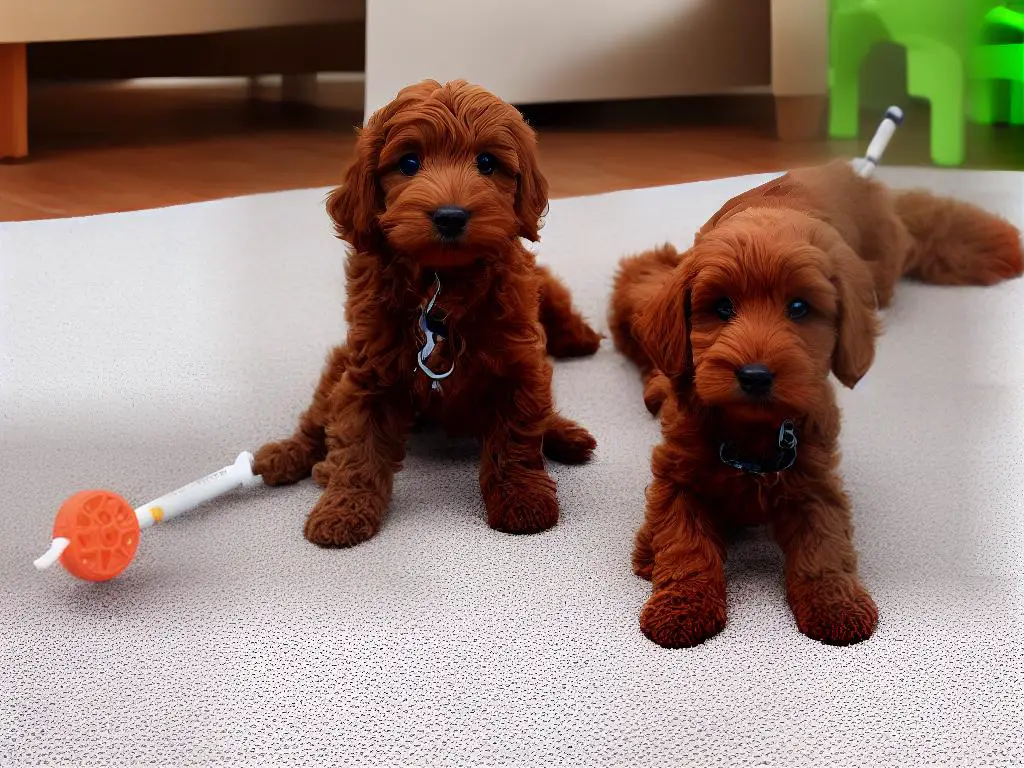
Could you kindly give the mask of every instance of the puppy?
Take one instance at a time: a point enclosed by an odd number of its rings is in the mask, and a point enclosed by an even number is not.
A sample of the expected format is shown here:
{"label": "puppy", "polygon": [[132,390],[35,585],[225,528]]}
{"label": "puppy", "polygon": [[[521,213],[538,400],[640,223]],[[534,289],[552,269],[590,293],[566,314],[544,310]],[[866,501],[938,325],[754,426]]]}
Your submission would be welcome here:
{"label": "puppy", "polygon": [[490,527],[510,533],[534,533],[555,525],[558,515],[555,483],[544,468],[543,456],[566,463],[587,462],[596,444],[591,434],[554,410],[548,354],[560,357],[590,355],[598,349],[600,338],[573,308],[569,292],[520,242],[521,237],[535,242],[547,204],[547,184],[539,169],[535,136],[516,109],[481,88],[462,82],[427,81],[409,87],[371,117],[358,137],[354,158],[341,186],[330,195],[326,206],[340,237],[351,245],[347,262],[346,343],[332,350],[312,400],[292,437],[260,448],[254,468],[269,485],[292,483],[311,474],[325,490],[305,522],[305,537],[324,547],[352,546],[373,536],[381,524],[413,425],[424,421],[441,426],[451,435],[478,437],[483,443],[479,480]]}
{"label": "puppy", "polygon": [[877,608],[858,577],[849,503],[838,472],[840,419],[828,372],[851,389],[871,367],[879,324],[876,309],[890,304],[896,282],[904,275],[939,285],[990,284],[1022,274],[1020,233],[1007,222],[966,204],[920,192],[893,194],[878,182],[857,177],[846,162],[837,163],[796,171],[730,200],[699,232],[692,247],[681,255],[668,246],[622,261],[611,304],[610,321],[616,346],[638,365],[645,380],[645,400],[651,412],[661,411],[663,442],[654,449],[645,519],[636,536],[632,568],[654,588],[639,617],[642,632],[665,647],[693,646],[719,632],[726,623],[725,538],[731,526],[768,523],[784,553],[787,597],[801,633],[825,643],[843,645],[866,640],[877,626]]}

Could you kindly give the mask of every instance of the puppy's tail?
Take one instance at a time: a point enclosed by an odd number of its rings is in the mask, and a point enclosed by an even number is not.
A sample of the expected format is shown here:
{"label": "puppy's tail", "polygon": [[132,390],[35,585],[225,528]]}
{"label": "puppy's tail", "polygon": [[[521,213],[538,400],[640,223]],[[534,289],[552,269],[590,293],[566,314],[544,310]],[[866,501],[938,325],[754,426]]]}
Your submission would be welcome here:
{"label": "puppy's tail", "polygon": [[681,255],[670,245],[666,245],[622,260],[614,281],[609,312],[609,324],[615,346],[641,369],[646,374],[652,367],[652,363],[633,334],[633,324],[637,315],[658,292],[680,261]]}
{"label": "puppy's tail", "polygon": [[989,285],[1020,276],[1024,270],[1024,256],[1022,252],[1020,231],[1005,220],[972,205],[949,198],[938,197],[923,191],[897,193],[895,200],[897,212],[914,241],[904,267],[904,275],[929,283],[944,285]]}

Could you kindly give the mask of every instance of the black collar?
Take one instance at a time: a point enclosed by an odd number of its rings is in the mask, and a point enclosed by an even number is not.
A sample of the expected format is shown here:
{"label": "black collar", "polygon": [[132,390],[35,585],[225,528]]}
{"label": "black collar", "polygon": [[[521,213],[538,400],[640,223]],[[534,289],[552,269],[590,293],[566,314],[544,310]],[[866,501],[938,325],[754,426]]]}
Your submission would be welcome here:
{"label": "black collar", "polygon": [[762,475],[777,473],[787,470],[793,466],[797,457],[797,439],[793,422],[787,419],[780,426],[777,443],[777,449],[772,456],[764,460],[755,460],[740,458],[736,455],[734,447],[730,442],[724,442],[720,445],[719,458],[724,464],[749,474]]}

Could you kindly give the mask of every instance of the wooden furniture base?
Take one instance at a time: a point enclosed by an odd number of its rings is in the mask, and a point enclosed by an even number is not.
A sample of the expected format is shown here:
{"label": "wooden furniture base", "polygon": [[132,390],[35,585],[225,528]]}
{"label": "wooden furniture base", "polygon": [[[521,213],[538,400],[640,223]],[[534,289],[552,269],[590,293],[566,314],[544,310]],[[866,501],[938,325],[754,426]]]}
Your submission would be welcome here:
{"label": "wooden furniture base", "polygon": [[26,50],[26,45],[19,43],[0,43],[0,160],[24,158],[28,153],[28,108]]}
{"label": "wooden furniture base", "polygon": [[785,141],[804,141],[820,139],[825,135],[824,119],[827,109],[827,97],[822,95],[794,96],[785,96],[775,95],[776,128],[778,137]]}

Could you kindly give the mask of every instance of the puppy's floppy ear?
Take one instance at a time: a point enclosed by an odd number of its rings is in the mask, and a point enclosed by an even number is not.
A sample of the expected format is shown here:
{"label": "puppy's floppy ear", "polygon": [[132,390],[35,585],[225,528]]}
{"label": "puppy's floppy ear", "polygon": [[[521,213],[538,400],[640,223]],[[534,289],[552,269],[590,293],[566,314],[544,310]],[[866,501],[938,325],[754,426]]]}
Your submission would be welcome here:
{"label": "puppy's floppy ear", "polygon": [[385,135],[388,122],[404,109],[429,97],[443,87],[435,80],[424,80],[402,89],[392,101],[378,110],[368,119],[364,128],[359,131],[355,149],[355,156],[345,173],[342,185],[329,195],[326,207],[339,236],[358,250],[371,249],[380,233],[376,218],[383,208],[383,202],[377,182],[378,160],[385,143]]}
{"label": "puppy's floppy ear", "polygon": [[380,194],[377,184],[377,159],[383,146],[383,132],[377,127],[375,119],[371,118],[367,126],[359,132],[355,149],[355,156],[345,172],[342,185],[329,195],[326,205],[327,211],[334,223],[337,234],[357,249],[361,250],[369,246],[369,242],[377,230],[376,218],[381,206]]}
{"label": "puppy's floppy ear", "polygon": [[832,281],[838,293],[837,322],[837,338],[832,361],[832,372],[847,388],[853,388],[867,372],[873,361],[875,353],[875,342],[881,330],[877,312],[877,299],[873,277],[866,263],[848,245],[842,244],[829,249],[833,267]]}
{"label": "puppy's floppy ear", "polygon": [[328,213],[334,222],[338,235],[359,250],[371,248],[378,233],[377,216],[384,206],[377,182],[378,160],[385,143],[386,124],[403,109],[425,99],[442,87],[436,80],[425,80],[403,88],[393,100],[370,116],[364,128],[359,131],[353,160],[346,170],[342,184],[329,195],[326,205]]}
{"label": "puppy's floppy ear", "polygon": [[514,129],[519,165],[515,203],[515,211],[520,227],[519,235],[535,243],[539,238],[540,221],[546,212],[548,205],[548,183],[540,170],[536,134],[523,119],[519,118]]}
{"label": "puppy's floppy ear", "polygon": [[689,347],[690,321],[690,281],[684,266],[675,267],[672,276],[656,294],[647,306],[639,312],[633,323],[633,334],[656,368],[673,380],[688,380],[692,375],[692,363]]}

